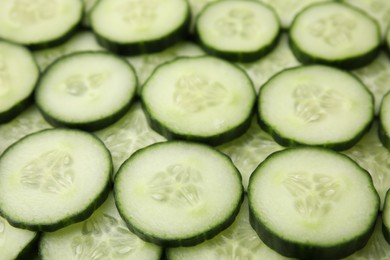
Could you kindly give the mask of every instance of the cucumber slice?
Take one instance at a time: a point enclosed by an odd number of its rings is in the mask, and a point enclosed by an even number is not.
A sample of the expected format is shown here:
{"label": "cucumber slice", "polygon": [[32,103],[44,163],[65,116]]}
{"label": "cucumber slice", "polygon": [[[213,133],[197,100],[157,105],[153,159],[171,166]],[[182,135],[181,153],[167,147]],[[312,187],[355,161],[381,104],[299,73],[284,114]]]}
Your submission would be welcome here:
{"label": "cucumber slice", "polygon": [[241,176],[228,157],[208,146],[194,143],[173,141],[154,144],[142,149],[133,154],[121,167],[115,178],[114,193],[117,207],[120,214],[132,231],[146,241],[152,242],[159,245],[171,247],[180,246],[191,246],[213,237],[230,225],[237,215],[242,201],[243,189],[241,182]]}
{"label": "cucumber slice", "polygon": [[258,1],[252,0],[226,0],[212,3],[206,6],[198,16],[196,22],[196,34],[203,48],[209,53],[231,61],[252,62],[262,57],[273,49],[277,42],[280,30],[279,19],[272,9]]}
{"label": "cucumber slice", "polygon": [[176,43],[184,37],[187,32],[190,19],[190,13],[189,6],[186,0],[101,0],[94,7],[90,15],[90,22],[100,44],[115,52],[123,54],[130,55],[160,51]]}
{"label": "cucumber slice", "polygon": [[139,82],[137,91],[139,95],[141,91],[141,86],[145,83],[155,69],[160,65],[166,62],[173,60],[178,57],[184,57],[201,56],[206,53],[197,45],[191,42],[186,41],[184,42],[180,42],[160,52],[126,57],[128,61],[132,64],[137,74]]}
{"label": "cucumber slice", "polygon": [[101,207],[96,210],[91,217],[84,221],[50,233],[44,233],[41,238],[39,248],[41,260],[57,259],[60,255],[62,259],[79,259],[77,260],[88,259],[100,260],[107,259],[114,259],[118,260],[122,259],[153,260],[159,260],[162,254],[162,249],[156,245],[150,244],[145,242],[129,231],[124,222],[119,215],[115,206],[114,198],[110,195]]}
{"label": "cucumber slice", "polygon": [[238,65],[244,69],[252,80],[256,91],[258,93],[261,86],[267,82],[272,76],[281,71],[285,69],[301,65],[297,60],[291,51],[288,44],[288,38],[287,34],[281,34],[280,40],[275,48],[268,54],[264,57],[254,62],[244,63],[238,63]]}
{"label": "cucumber slice", "polygon": [[386,32],[387,29],[390,21],[390,2],[387,0],[340,0],[343,2],[350,5],[360,9],[368,14],[374,19],[377,21],[380,27],[381,34],[383,39],[385,38]]}
{"label": "cucumber slice", "polygon": [[380,209],[384,208],[383,207],[384,201],[387,190],[390,189],[390,151],[384,147],[378,137],[378,123],[379,122],[375,121],[370,130],[358,143],[348,150],[347,149],[344,153],[350,157],[360,165],[360,166],[368,171],[373,179],[374,185],[380,197],[381,201],[381,205]]}
{"label": "cucumber slice", "polygon": [[370,175],[345,155],[324,148],[303,147],[288,149],[274,153],[261,163],[252,175],[249,183],[248,192],[251,224],[265,244],[284,256],[306,259],[334,259],[348,256],[365,245],[373,232],[379,209],[379,197],[373,185]]}
{"label": "cucumber slice", "polygon": [[390,259],[390,246],[385,239],[382,232],[382,218],[383,217],[379,216],[376,222],[375,229],[371,237],[365,247],[346,258],[343,260],[385,260]]}
{"label": "cucumber slice", "polygon": [[4,123],[9,121],[22,112],[30,103],[31,96],[39,77],[39,70],[30,51],[23,46],[4,41],[0,41],[0,123]]}
{"label": "cucumber slice", "polygon": [[73,36],[67,41],[60,45],[51,48],[47,48],[42,50],[34,51],[33,54],[36,61],[42,72],[53,62],[59,58],[68,54],[83,51],[92,51],[105,50],[97,42],[92,32],[88,31],[80,31]]}
{"label": "cucumber slice", "polygon": [[110,126],[96,132],[97,137],[101,139],[109,150],[112,156],[114,169],[113,173],[115,174],[124,161],[130,157],[134,152],[142,148],[150,145],[154,143],[166,141],[166,139],[151,129],[139,102],[135,102],[132,106],[130,110],[119,120]]}
{"label": "cucumber slice", "polygon": [[201,57],[179,58],[158,67],[142,88],[141,97],[148,117],[153,129],[169,139],[176,138],[204,142],[217,145],[230,140],[243,134],[249,127],[255,99],[255,92],[251,81],[244,71],[233,65],[221,59],[208,56]]}
{"label": "cucumber slice", "polygon": [[353,70],[352,73],[354,74],[366,85],[373,95],[375,100],[375,114],[377,115],[379,112],[380,105],[383,98],[386,93],[390,90],[390,86],[388,83],[390,79],[390,62],[389,58],[383,50],[376,59],[371,63],[359,69]]}
{"label": "cucumber slice", "polygon": [[198,245],[191,247],[168,248],[166,251],[167,259],[170,260],[180,260],[184,259],[189,260],[207,259],[208,260],[231,259],[256,259],[279,260],[287,259],[269,248],[260,240],[256,233],[250,225],[249,220],[248,202],[246,196],[236,219],[232,225],[215,237]]}
{"label": "cucumber slice", "polygon": [[260,90],[258,98],[258,115],[260,125],[273,136],[278,143],[285,146],[293,146],[302,144],[328,147],[339,150],[350,148],[360,139],[369,128],[374,116],[374,107],[372,94],[368,90],[360,81],[349,73],[338,69],[322,65],[308,65],[285,70],[272,77]]}
{"label": "cucumber slice", "polygon": [[5,260],[18,259],[29,259],[24,257],[28,254],[35,243],[38,239],[38,233],[22,229],[15,228],[8,223],[4,218],[0,217],[0,245],[1,259]]}
{"label": "cucumber slice", "polygon": [[134,71],[131,65],[124,59],[118,57],[110,53],[101,51],[94,52],[80,52],[68,55],[58,60],[49,67],[42,76],[39,84],[36,90],[35,97],[36,103],[46,119],[53,124],[93,131],[103,128],[113,123],[125,114],[128,109],[135,94],[137,83],[137,79]]}
{"label": "cucumber slice", "polygon": [[6,150],[0,158],[0,213],[13,226],[34,231],[53,231],[78,221],[86,219],[107,197],[110,187],[110,177],[112,165],[110,154],[102,142],[91,134],[77,130],[61,129],[48,129],[26,136]]}
{"label": "cucumber slice", "polygon": [[321,2],[330,1],[332,0],[257,0],[268,5],[273,8],[279,17],[281,21],[281,25],[283,29],[289,29],[296,15],[305,8],[313,4]]}
{"label": "cucumber slice", "polygon": [[0,125],[0,155],[12,144],[27,135],[42,130],[47,129],[53,127],[45,121],[43,117],[35,105],[32,105],[11,121],[7,123]]}
{"label": "cucumber slice", "polygon": [[290,29],[290,41],[292,50],[298,59],[303,63],[319,63],[351,69],[361,67],[371,62],[377,56],[381,42],[380,30],[377,22],[370,17],[365,13],[348,5],[332,1],[328,2],[311,5],[299,13],[296,17]]}
{"label": "cucumber slice", "polygon": [[82,18],[83,12],[82,2],[79,0],[36,0],[32,1],[28,0],[2,0],[0,3],[0,38],[6,39],[10,41],[25,45],[31,48],[38,49],[56,45],[66,40],[74,33]]}
{"label": "cucumber slice", "polygon": [[379,137],[383,145],[389,150],[390,150],[390,91],[386,93],[386,94],[383,98],[381,104],[379,114]]}
{"label": "cucumber slice", "polygon": [[252,173],[261,162],[268,156],[274,152],[283,149],[283,147],[276,143],[270,135],[262,130],[257,123],[255,117],[248,131],[240,137],[232,141],[217,147],[217,149],[229,156],[233,162],[240,172],[242,177],[244,189],[247,190],[249,179]]}
{"label": "cucumber slice", "polygon": [[389,189],[386,195],[385,200],[383,212],[383,223],[382,228],[383,234],[388,243],[390,244],[390,189]]}

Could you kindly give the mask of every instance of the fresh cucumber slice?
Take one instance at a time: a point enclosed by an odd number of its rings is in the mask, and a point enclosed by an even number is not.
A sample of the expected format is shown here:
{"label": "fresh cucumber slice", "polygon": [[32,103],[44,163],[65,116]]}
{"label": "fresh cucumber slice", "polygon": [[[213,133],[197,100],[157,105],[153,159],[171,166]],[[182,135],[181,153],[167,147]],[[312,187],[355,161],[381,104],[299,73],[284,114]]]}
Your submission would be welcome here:
{"label": "fresh cucumber slice", "polygon": [[277,42],[280,30],[279,20],[275,12],[267,6],[256,0],[226,0],[212,3],[206,6],[199,14],[196,21],[196,34],[203,48],[209,53],[231,61],[251,62],[257,60],[262,57],[273,49]]}
{"label": "fresh cucumber slice", "polygon": [[154,130],[170,139],[175,138],[219,144],[230,140],[243,134],[249,127],[255,99],[255,92],[251,81],[244,71],[238,67],[224,60],[208,56],[201,57],[179,58],[158,67],[142,88],[141,97],[148,117]]}
{"label": "fresh cucumber slice", "polygon": [[187,41],[183,41],[178,43],[173,46],[166,49],[160,52],[126,57],[128,61],[132,64],[137,74],[139,82],[137,92],[140,93],[141,91],[141,87],[146,81],[150,76],[155,69],[160,65],[164,63],[176,59],[174,58],[183,57],[201,56],[206,53],[197,45],[191,42]]}
{"label": "fresh cucumber slice", "polygon": [[239,210],[242,200],[243,190],[240,174],[228,157],[206,145],[186,142],[173,141],[154,144],[137,151],[123,164],[116,176],[114,186],[114,193],[117,207],[120,214],[132,231],[146,241],[152,242],[159,245],[171,247],[180,246],[189,246],[197,244],[216,235],[230,225],[234,220]]}
{"label": "fresh cucumber slice", "polygon": [[390,91],[386,93],[386,94],[383,98],[381,104],[379,114],[379,137],[383,145],[389,150],[390,150]]}
{"label": "fresh cucumber slice", "polygon": [[284,146],[305,145],[323,146],[341,150],[349,148],[359,140],[369,128],[374,116],[374,107],[372,94],[368,90],[360,81],[349,73],[338,69],[322,65],[306,65],[285,70],[272,77],[260,90],[258,98],[258,115],[261,126],[272,135],[277,142]]}
{"label": "fresh cucumber slice", "polygon": [[352,73],[354,74],[366,85],[373,95],[375,100],[375,114],[377,115],[379,112],[380,105],[383,98],[386,93],[390,90],[390,86],[388,83],[390,79],[390,62],[389,58],[383,50],[376,59],[371,63],[359,69],[353,70]]}
{"label": "fresh cucumber slice", "polygon": [[298,59],[303,63],[319,63],[351,69],[361,67],[368,64],[377,56],[381,42],[381,37],[379,27],[376,21],[363,12],[348,5],[333,1],[311,5],[299,13],[296,17],[290,29],[290,41],[292,50]]}
{"label": "fresh cucumber slice", "polygon": [[12,144],[27,135],[42,130],[47,129],[52,127],[43,117],[35,105],[32,105],[11,121],[7,123],[0,125],[0,155]]}
{"label": "fresh cucumber slice", "polygon": [[366,245],[362,249],[358,251],[346,258],[343,258],[343,260],[385,260],[390,259],[390,245],[386,241],[383,235],[382,230],[382,218],[383,217],[379,216],[376,222],[375,229],[371,237]]}
{"label": "fresh cucumber slice", "polygon": [[190,19],[190,13],[189,6],[186,0],[101,0],[94,7],[90,15],[90,20],[91,26],[97,37],[99,43],[111,50],[118,53],[130,55],[160,51],[172,45],[182,39],[187,32]]}
{"label": "fresh cucumber slice", "polygon": [[42,72],[53,62],[59,58],[72,53],[83,51],[92,51],[105,50],[97,42],[92,32],[88,31],[80,31],[73,36],[69,40],[58,46],[41,50],[34,51],[33,54],[36,61]]}
{"label": "fresh cucumber slice", "polygon": [[4,41],[0,41],[0,123],[8,122],[23,111],[30,103],[31,96],[39,77],[39,70],[30,51],[23,46]]}
{"label": "fresh cucumber slice", "polygon": [[94,52],[80,52],[68,55],[59,59],[48,68],[42,76],[36,90],[35,97],[36,103],[46,119],[55,125],[60,125],[92,131],[100,129],[109,125],[116,121],[125,114],[128,109],[135,94],[137,83],[137,79],[134,71],[132,67],[126,60],[107,52],[101,51]]}
{"label": "fresh cucumber slice", "polygon": [[28,0],[2,0],[0,3],[0,38],[1,38],[37,49],[55,45],[64,41],[72,35],[78,26],[82,18],[83,12],[82,2],[79,0],[36,0],[32,1]]}
{"label": "fresh cucumber slice", "polygon": [[270,135],[261,129],[254,118],[248,131],[240,137],[232,141],[217,147],[217,149],[229,156],[232,160],[235,165],[241,173],[244,189],[246,190],[248,185],[250,176],[259,164],[268,156],[274,152],[283,149],[283,147],[276,143]]}
{"label": "fresh cucumber slice", "polygon": [[110,177],[112,165],[111,156],[102,142],[91,134],[77,130],[61,129],[48,129],[26,136],[6,150],[0,158],[0,213],[11,224],[16,227],[37,231],[53,231],[78,221],[86,219],[107,197],[110,187]]}
{"label": "fresh cucumber slice", "polygon": [[0,245],[1,259],[5,260],[20,259],[29,259],[24,257],[28,254],[35,243],[38,239],[38,233],[22,229],[16,228],[10,225],[4,218],[0,217]]}
{"label": "fresh cucumber slice", "polygon": [[378,123],[376,120],[368,133],[364,135],[362,139],[350,149],[343,152],[350,157],[360,165],[360,166],[368,171],[373,179],[374,185],[380,197],[381,201],[381,210],[383,207],[384,201],[387,190],[390,189],[390,151],[384,147],[378,137]]}
{"label": "fresh cucumber slice", "polygon": [[268,5],[274,9],[279,17],[281,21],[281,24],[282,28],[287,29],[290,27],[293,20],[296,15],[302,10],[306,7],[312,4],[320,2],[329,1],[331,0],[257,0]]}
{"label": "fresh cucumber slice", "polygon": [[386,32],[387,29],[390,21],[390,1],[386,0],[340,0],[343,2],[350,5],[360,9],[368,14],[374,19],[377,21],[380,27],[382,38],[385,38]]}
{"label": "fresh cucumber slice", "polygon": [[382,228],[383,234],[388,243],[390,244],[390,189],[389,189],[386,194],[384,205],[383,214],[383,223]]}
{"label": "fresh cucumber slice", "polygon": [[153,260],[159,260],[162,254],[162,248],[145,242],[129,231],[125,223],[121,218],[115,206],[114,198],[110,195],[103,205],[96,210],[91,217],[84,221],[53,232],[43,234],[39,246],[40,256],[42,260],[57,259],[60,255],[62,259],[75,259],[79,260],[88,259],[100,260],[107,259],[114,259],[118,260],[122,259]]}
{"label": "fresh cucumber slice", "polygon": [[288,149],[274,153],[261,163],[252,175],[249,184],[248,192],[251,224],[265,244],[285,256],[306,259],[334,259],[348,256],[365,245],[373,232],[379,209],[379,197],[373,185],[370,175],[345,155],[324,148],[303,147]]}
{"label": "fresh cucumber slice", "polygon": [[96,132],[97,137],[101,139],[109,150],[112,156],[114,169],[113,173],[115,174],[123,162],[130,157],[133,153],[142,148],[154,143],[166,141],[166,139],[151,129],[148,123],[145,115],[139,102],[135,102],[128,112],[119,120],[110,126]]}
{"label": "fresh cucumber slice", "polygon": [[242,205],[239,213],[234,223],[215,237],[200,244],[192,247],[188,247],[168,248],[166,251],[167,259],[172,260],[192,260],[205,259],[209,260],[230,259],[249,259],[283,260],[288,258],[284,257],[267,247],[259,238],[256,233],[250,225],[249,220],[249,211],[247,198],[245,198]]}
{"label": "fresh cucumber slice", "polygon": [[291,51],[288,44],[288,38],[287,34],[281,34],[280,40],[275,48],[268,54],[264,57],[254,62],[242,63],[237,64],[244,69],[252,80],[256,91],[258,93],[261,86],[269,80],[272,76],[281,71],[285,69],[301,65],[297,60]]}

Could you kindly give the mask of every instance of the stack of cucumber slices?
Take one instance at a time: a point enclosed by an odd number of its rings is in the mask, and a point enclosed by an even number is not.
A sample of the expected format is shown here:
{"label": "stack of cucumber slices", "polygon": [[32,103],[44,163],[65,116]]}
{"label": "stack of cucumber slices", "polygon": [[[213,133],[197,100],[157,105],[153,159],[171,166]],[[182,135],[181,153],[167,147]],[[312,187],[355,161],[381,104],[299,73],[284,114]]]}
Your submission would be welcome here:
{"label": "stack of cucumber slices", "polygon": [[128,259],[145,260],[221,259],[390,259],[390,54],[390,19],[383,13],[390,8],[388,0],[304,0],[298,1],[266,0],[1,0],[0,9],[0,259],[74,259],[81,260]]}

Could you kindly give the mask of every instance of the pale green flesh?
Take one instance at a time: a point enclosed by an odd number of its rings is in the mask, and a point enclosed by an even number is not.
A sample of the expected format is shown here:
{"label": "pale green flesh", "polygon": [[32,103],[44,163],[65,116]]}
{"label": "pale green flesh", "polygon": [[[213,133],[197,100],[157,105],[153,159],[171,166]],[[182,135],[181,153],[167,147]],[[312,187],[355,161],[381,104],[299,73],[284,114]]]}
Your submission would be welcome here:
{"label": "pale green flesh", "polygon": [[128,105],[135,93],[137,82],[136,75],[130,66],[126,61],[105,52],[84,52],[68,56],[53,65],[42,78],[36,94],[36,100],[38,105],[44,112],[57,120],[69,123],[81,123],[95,121],[113,115]]}
{"label": "pale green flesh", "polygon": [[33,239],[38,235],[34,232],[16,228],[10,225],[4,218],[0,217],[0,246],[1,258],[6,260],[11,259],[15,259],[23,249],[31,243]]}
{"label": "pale green flesh", "polygon": [[146,119],[140,103],[135,103],[127,113],[118,121],[108,127],[94,133],[105,143],[105,145],[110,151],[112,156],[115,175],[116,173],[122,163],[136,151],[151,144],[159,142],[166,141],[166,139],[151,129]]}
{"label": "pale green flesh", "polygon": [[210,48],[222,51],[235,52],[252,52],[257,51],[271,44],[277,36],[279,32],[279,21],[277,16],[272,10],[256,1],[229,0],[218,2],[209,6],[201,13],[197,19],[197,31],[202,42]]}
{"label": "pale green flesh", "polygon": [[83,51],[93,51],[104,50],[97,42],[94,35],[90,32],[85,31],[83,32],[79,32],[70,39],[64,43],[58,46],[37,51],[34,51],[33,54],[42,72],[53,62],[59,58],[68,54]]}
{"label": "pale green flesh", "polygon": [[133,156],[130,160],[125,162],[116,176],[114,190],[118,208],[125,220],[145,235],[152,236],[167,240],[179,240],[193,237],[204,233],[227,220],[239,204],[242,193],[242,185],[238,173],[229,160],[217,152],[206,146],[182,142],[173,142],[154,145]]}
{"label": "pale green flesh", "polygon": [[2,0],[0,3],[0,37],[22,44],[35,44],[54,40],[61,37],[69,31],[80,21],[82,14],[82,3],[78,0],[69,0],[65,1],[57,0],[37,0],[33,1],[19,0]]}
{"label": "pale green flesh", "polygon": [[90,22],[94,31],[100,35],[111,40],[124,43],[129,42],[139,42],[162,38],[166,35],[174,31],[181,26],[186,20],[188,13],[188,4],[183,0],[104,0],[98,3],[93,10],[90,17]]}
{"label": "pale green flesh", "polygon": [[0,125],[0,155],[8,147],[13,143],[17,141],[21,138],[25,136],[34,132],[53,127],[48,123],[46,122],[39,111],[35,106],[31,106],[10,122]]}
{"label": "pale green flesh", "polygon": [[384,208],[382,215],[384,225],[386,226],[388,232],[390,233],[390,192],[388,191],[385,199]]}
{"label": "pale green flesh", "polygon": [[208,136],[217,135],[235,127],[245,121],[250,114],[254,101],[254,89],[249,79],[245,73],[236,67],[220,59],[205,56],[197,58],[182,58],[166,64],[158,68],[144,86],[141,95],[147,109],[151,116],[172,131],[178,133],[185,135]]}
{"label": "pale green flesh", "polygon": [[355,238],[366,233],[376,218],[379,207],[379,199],[368,174],[346,157],[329,150],[308,148],[297,148],[283,151],[265,161],[254,173],[249,186],[249,200],[253,210],[253,214],[268,228],[280,238],[300,244],[308,244],[318,246],[333,246]]}
{"label": "pale green flesh", "polygon": [[180,260],[184,259],[189,260],[207,259],[208,260],[231,259],[257,259],[278,260],[289,259],[280,255],[266,246],[260,239],[249,223],[248,204],[247,198],[245,199],[242,205],[239,213],[234,223],[215,237],[200,244],[192,247],[181,247],[168,249],[167,255],[169,260]]}
{"label": "pale green flesh", "polygon": [[[8,110],[31,95],[39,76],[39,72],[32,55],[29,50],[21,46],[12,44],[4,41],[0,41],[0,112],[4,112]],[[19,74],[23,70],[23,77]]]}
{"label": "pale green flesh", "polygon": [[253,82],[256,92],[258,92],[262,85],[267,82],[270,78],[278,72],[288,68],[300,65],[300,64],[292,53],[290,48],[288,44],[288,38],[286,34],[282,34],[279,41],[278,45],[273,49],[271,53],[260,59],[256,61],[247,63],[239,63],[238,65],[244,69]]}
{"label": "pale green flesh", "polygon": [[351,58],[364,54],[373,50],[379,45],[381,40],[378,26],[370,17],[347,6],[336,2],[330,2],[327,4],[318,5],[307,9],[298,15],[294,23],[291,28],[290,35],[297,46],[308,55],[318,58],[329,60],[335,60]]}
{"label": "pale green flesh", "polygon": [[344,152],[347,155],[357,162],[358,164],[369,172],[372,177],[375,187],[380,197],[381,203],[381,210],[383,207],[386,193],[389,188],[390,190],[390,154],[389,150],[384,147],[380,141],[378,137],[378,122],[375,121],[369,132],[355,145],[350,149]]}
{"label": "pale green flesh", "polygon": [[327,66],[315,65],[313,66],[304,66],[284,71],[273,78],[263,87],[259,97],[259,110],[261,119],[274,131],[285,138],[311,145],[346,142],[362,132],[372,119],[374,111],[372,96],[363,84],[347,73]]}
{"label": "pale green flesh", "polygon": [[54,232],[44,234],[40,242],[40,254],[43,260],[48,259],[54,259],[59,256],[65,259],[85,260],[86,259],[102,260],[111,259],[123,259],[156,260],[160,259],[161,252],[161,248],[155,245],[145,242],[129,231],[125,223],[121,218],[115,206],[114,198],[111,194],[104,204],[94,212],[92,216],[85,221],[75,224]]}
{"label": "pale green flesh", "polygon": [[41,225],[54,224],[75,214],[79,214],[84,210],[100,196],[106,187],[110,177],[111,163],[110,156],[102,143],[90,134],[79,131],[52,129],[31,135],[20,141],[4,153],[0,160],[1,175],[0,188],[0,209],[9,218],[16,222],[28,225]]}

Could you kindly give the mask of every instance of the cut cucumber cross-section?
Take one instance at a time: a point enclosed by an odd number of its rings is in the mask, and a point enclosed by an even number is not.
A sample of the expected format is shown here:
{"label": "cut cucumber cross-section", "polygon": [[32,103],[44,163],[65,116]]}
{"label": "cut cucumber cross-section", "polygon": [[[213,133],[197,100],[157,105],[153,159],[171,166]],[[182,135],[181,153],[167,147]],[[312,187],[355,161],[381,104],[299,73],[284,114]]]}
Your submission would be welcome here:
{"label": "cut cucumber cross-section", "polygon": [[244,133],[249,127],[255,99],[255,92],[251,81],[245,72],[235,65],[221,59],[208,56],[201,57],[179,58],[158,67],[144,85],[141,91],[141,96],[146,113],[153,128],[158,132],[170,139],[175,138],[218,144],[228,141]]}
{"label": "cut cucumber cross-section", "polygon": [[131,55],[136,54],[154,52],[162,50],[172,45],[184,37],[187,32],[190,20],[190,11],[189,6],[186,0],[103,0],[97,2],[90,15],[90,23],[92,28],[96,35],[98,40],[102,45],[115,52]]}
{"label": "cut cucumber cross-section", "polygon": [[91,134],[79,130],[59,129],[45,130],[26,136],[6,150],[0,158],[0,213],[13,226],[36,231],[53,231],[78,221],[86,219],[106,198],[110,189],[110,180],[112,168],[112,162],[109,152],[102,142]]}
{"label": "cut cucumber cross-section", "polygon": [[383,222],[382,228],[383,234],[388,243],[390,244],[390,189],[389,189],[386,194],[384,205],[383,214],[382,216]]}
{"label": "cut cucumber cross-section", "polygon": [[117,207],[120,214],[132,231],[145,240],[163,246],[173,247],[178,246],[191,246],[213,237],[226,228],[233,222],[239,210],[242,201],[243,191],[240,174],[228,157],[206,145],[179,141],[173,141],[152,145],[137,151],[122,165],[116,176],[114,186],[114,193]]}
{"label": "cut cucumber cross-section", "polygon": [[59,59],[48,68],[43,75],[37,87],[35,95],[36,102],[39,108],[47,120],[55,125],[62,125],[91,131],[100,129],[109,125],[116,121],[127,112],[135,93],[137,86],[137,78],[131,65],[124,59],[104,51],[97,51],[93,52],[81,52],[68,55]]}
{"label": "cut cucumber cross-section", "polygon": [[34,48],[43,48],[61,43],[70,37],[76,29],[81,21],[83,13],[83,8],[82,1],[78,0],[2,0],[0,3],[0,38],[5,39]]}
{"label": "cut cucumber cross-section", "polygon": [[304,145],[324,146],[340,150],[349,148],[359,140],[369,128],[374,116],[374,104],[372,95],[366,87],[356,78],[347,72],[334,68],[322,65],[306,65],[285,70],[272,77],[260,90],[258,98],[258,115],[260,125],[272,135],[278,143],[285,146]]}
{"label": "cut cucumber cross-section", "polygon": [[288,149],[274,153],[261,163],[251,176],[248,191],[251,224],[265,244],[285,256],[303,259],[334,259],[348,256],[365,245],[373,232],[379,209],[379,197],[374,187],[370,174],[346,156],[326,148],[302,147]]}
{"label": "cut cucumber cross-section", "polygon": [[360,67],[365,65],[372,61],[377,55],[381,44],[381,35],[378,23],[365,13],[348,5],[332,1],[311,5],[299,13],[296,17],[290,29],[290,41],[293,52],[302,63],[320,63],[337,66],[350,69]]}
{"label": "cut cucumber cross-section", "polygon": [[30,103],[30,99],[31,97],[39,77],[39,70],[31,53],[28,49],[20,45],[4,41],[0,41],[0,123],[7,122],[23,111]]}
{"label": "cut cucumber cross-section", "polygon": [[201,44],[208,53],[233,61],[240,61],[244,62],[255,61],[269,52],[276,44],[278,39],[280,28],[279,19],[273,10],[257,1],[253,0],[227,0],[220,1],[207,5],[198,16],[196,22],[196,32]]}

